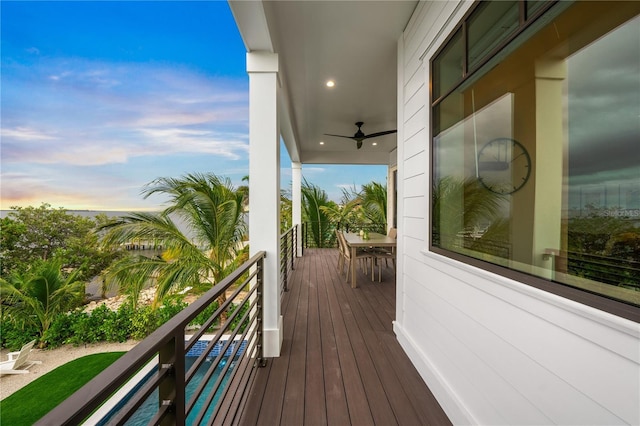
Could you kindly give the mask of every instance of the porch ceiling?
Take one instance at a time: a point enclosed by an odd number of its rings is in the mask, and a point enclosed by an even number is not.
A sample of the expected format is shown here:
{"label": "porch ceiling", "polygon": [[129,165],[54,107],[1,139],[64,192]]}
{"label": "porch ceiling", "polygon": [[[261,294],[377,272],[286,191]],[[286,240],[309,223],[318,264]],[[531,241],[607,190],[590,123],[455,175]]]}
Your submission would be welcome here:
{"label": "porch ceiling", "polygon": [[[354,122],[363,121],[362,132],[369,134],[397,128],[396,81],[397,43],[418,1],[241,1],[229,0],[230,6],[248,52],[267,51],[279,54],[281,91],[279,114],[282,135],[292,160],[304,163],[343,164],[389,164],[389,154],[396,146],[396,133],[365,140],[360,151],[356,147],[356,142],[350,139],[327,136],[323,134],[353,135],[357,130]],[[329,88],[325,85],[328,80],[335,80],[335,87]]]}

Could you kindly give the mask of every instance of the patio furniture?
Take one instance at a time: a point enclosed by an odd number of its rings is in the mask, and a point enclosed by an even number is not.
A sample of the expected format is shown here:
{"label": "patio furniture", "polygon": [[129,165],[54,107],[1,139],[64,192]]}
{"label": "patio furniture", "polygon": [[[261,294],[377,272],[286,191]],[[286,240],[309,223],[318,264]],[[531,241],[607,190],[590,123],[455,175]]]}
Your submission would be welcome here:
{"label": "patio furniture", "polygon": [[[385,262],[385,266],[388,267],[388,261],[391,259],[394,270],[396,266],[395,263],[396,255],[395,251],[395,247],[380,247],[375,249],[374,254],[374,260],[378,267],[378,274],[379,282],[381,282],[381,272],[382,260],[386,261]],[[396,239],[397,237],[397,228],[391,228],[386,236]]]}
{"label": "patio furniture", "polygon": [[37,340],[33,340],[23,346],[20,351],[8,353],[8,360],[0,362],[0,375],[11,374],[25,374],[29,372],[28,368],[35,364],[41,364],[41,361],[31,361],[28,359],[32,348]]}
{"label": "patio furniture", "polygon": [[[367,256],[371,257],[375,256],[373,249],[384,248],[396,248],[396,239],[379,233],[370,233],[368,238],[366,239],[355,233],[344,233],[344,238],[349,251],[351,252],[351,256],[355,257],[357,248],[367,248],[371,249],[366,252]],[[352,280],[351,284],[352,288],[357,288],[355,264],[351,263],[351,270]]]}
{"label": "patio furniture", "polygon": [[368,270],[368,260],[371,260],[372,270],[373,275],[373,253],[364,249],[359,250],[350,247],[345,238],[345,234],[341,231],[335,231],[337,232],[339,248],[343,261],[338,263],[340,274],[341,275],[345,264],[347,264],[347,269],[345,277],[347,282],[349,282],[349,272],[351,271],[352,288],[355,288],[354,284],[355,278],[355,269],[356,267],[355,262],[359,260],[364,261],[364,268],[365,274]]}

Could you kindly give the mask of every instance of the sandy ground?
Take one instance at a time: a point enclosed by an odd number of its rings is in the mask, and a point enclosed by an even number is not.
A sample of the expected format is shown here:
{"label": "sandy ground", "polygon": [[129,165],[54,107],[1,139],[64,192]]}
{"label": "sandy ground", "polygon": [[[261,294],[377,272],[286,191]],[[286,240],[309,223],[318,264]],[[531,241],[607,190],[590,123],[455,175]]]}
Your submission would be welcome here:
{"label": "sandy ground", "polygon": [[[0,400],[5,398],[29,383],[60,366],[68,362],[86,355],[97,353],[108,352],[127,351],[136,345],[138,341],[129,341],[122,343],[100,343],[75,347],[77,346],[67,345],[55,349],[49,350],[32,349],[29,359],[42,362],[42,364],[37,364],[32,366],[27,374],[7,375],[0,376]],[[0,351],[0,360],[7,360],[8,349]]]}

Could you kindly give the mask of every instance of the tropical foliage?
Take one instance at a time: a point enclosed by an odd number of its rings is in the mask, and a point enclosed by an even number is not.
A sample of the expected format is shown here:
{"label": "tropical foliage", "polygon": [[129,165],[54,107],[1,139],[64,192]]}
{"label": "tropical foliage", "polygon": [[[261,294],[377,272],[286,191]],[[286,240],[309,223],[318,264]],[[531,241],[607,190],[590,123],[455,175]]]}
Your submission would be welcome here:
{"label": "tropical foliage", "polygon": [[20,274],[13,274],[7,279],[0,279],[0,301],[2,305],[3,322],[10,320],[24,328],[36,329],[40,337],[45,334],[57,315],[68,311],[82,304],[84,297],[85,282],[77,280],[77,271],[66,276],[61,272],[59,262],[52,260],[42,262],[35,270]]}
{"label": "tropical foliage", "polygon": [[303,220],[308,224],[307,230],[316,247],[328,247],[332,245],[334,240],[334,227],[331,225],[329,217],[323,207],[331,207],[335,204],[329,200],[326,192],[317,186],[304,179],[301,187]]}
{"label": "tropical foliage", "polygon": [[0,248],[0,271],[3,277],[14,273],[22,274],[42,262],[55,259],[62,268],[78,270],[77,279],[89,279],[113,261],[116,255],[114,251],[103,251],[99,249],[97,237],[94,231],[98,223],[108,221],[105,216],[99,216],[94,220],[69,213],[64,209],[52,209],[49,204],[44,203],[39,207],[13,207],[6,217],[1,219]]}
{"label": "tropical foliage", "polygon": [[[142,288],[151,284],[151,279],[157,286],[154,306],[158,306],[167,295],[187,288],[206,289],[220,281],[239,266],[248,256],[248,250],[242,243],[245,238],[246,228],[243,212],[243,204],[246,192],[235,189],[229,179],[224,179],[212,174],[190,174],[180,178],[160,178],[148,184],[142,192],[145,198],[155,194],[165,195],[169,200],[167,209],[159,213],[133,213],[121,218],[117,223],[105,226],[107,231],[102,242],[107,246],[121,245],[132,240],[155,242],[163,247],[162,256],[151,258],[141,256],[124,258],[114,263],[108,270],[107,277],[129,295],[132,305],[137,306],[137,296]],[[174,219],[182,221],[182,228],[177,225]]]}
{"label": "tropical foliage", "polygon": [[387,223],[387,186],[376,182],[371,182],[362,186],[362,190],[358,197],[360,200],[362,208],[362,212],[367,221],[374,223]]}
{"label": "tropical foliage", "polygon": [[[444,247],[452,248],[470,244],[474,245],[473,249],[483,251],[488,241],[499,242],[507,240],[508,222],[500,217],[500,210],[504,197],[486,190],[481,185],[476,178],[461,180],[450,177],[446,177],[435,183],[433,190],[433,207],[432,212],[434,226],[434,242]],[[486,226],[480,238],[463,242],[464,236],[473,232],[485,224]]]}
{"label": "tropical foliage", "polygon": [[335,245],[335,229],[351,229],[366,228],[370,230],[385,233],[387,224],[387,186],[376,182],[371,182],[363,186],[359,192],[356,188],[343,189],[342,197],[339,204],[329,200],[326,192],[317,186],[304,180],[302,188],[303,221],[307,223],[307,229],[312,239],[312,243],[317,247],[329,247]]}

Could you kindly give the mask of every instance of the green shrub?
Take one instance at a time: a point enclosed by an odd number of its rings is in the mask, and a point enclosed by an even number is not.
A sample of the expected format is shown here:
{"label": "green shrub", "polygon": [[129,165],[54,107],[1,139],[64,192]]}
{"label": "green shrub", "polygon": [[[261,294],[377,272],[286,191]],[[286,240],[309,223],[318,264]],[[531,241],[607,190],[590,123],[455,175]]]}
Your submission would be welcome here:
{"label": "green shrub", "polygon": [[78,317],[76,321],[72,326],[73,333],[70,339],[70,343],[77,345],[90,343],[94,343],[107,340],[106,339],[103,326],[104,324],[112,313],[105,305],[100,305],[89,314],[85,314]]}
{"label": "green shrub", "polygon": [[[81,345],[104,341],[113,342],[123,342],[130,338],[138,340],[145,338],[161,325],[168,321],[185,308],[188,304],[180,300],[169,300],[160,308],[155,310],[148,306],[143,306],[134,310],[130,305],[124,304],[116,311],[112,311],[104,305],[99,306],[90,313],[86,313],[79,309],[66,313],[57,315],[41,339],[47,347],[54,348],[67,344]],[[3,346],[15,351],[24,344],[38,336],[38,330],[34,327],[25,327],[10,320],[3,320],[0,329],[0,340]],[[208,309],[209,316],[214,312],[218,305],[216,303]]]}
{"label": "green shrub", "polygon": [[74,333],[74,324],[80,321],[82,317],[86,316],[87,314],[78,309],[68,313],[57,315],[54,319],[48,330],[43,334],[43,340],[47,347],[55,348],[67,343],[70,343]]}
{"label": "green shrub", "polygon": [[158,312],[149,306],[143,306],[137,308],[133,313],[131,319],[131,338],[138,340],[143,339],[146,337],[157,328],[158,320]]}
{"label": "green shrub", "polygon": [[[192,320],[189,325],[196,326],[202,326],[215,312],[219,308],[219,304],[217,300],[212,303]],[[217,326],[220,320],[216,320],[212,326]]]}
{"label": "green shrub", "polygon": [[10,350],[11,351],[17,351],[25,344],[34,339],[37,339],[39,335],[39,331],[34,325],[21,323],[6,317],[2,319],[0,327],[0,338],[1,346]]}
{"label": "green shrub", "polygon": [[129,305],[122,305],[117,311],[113,312],[105,322],[104,321],[103,327],[106,340],[112,342],[124,342],[130,337],[132,329],[132,322],[131,320],[133,311]]}
{"label": "green shrub", "polygon": [[188,304],[182,301],[170,301],[165,303],[162,307],[158,309],[158,326],[162,325],[168,321],[185,308]]}
{"label": "green shrub", "polygon": [[[233,320],[231,324],[230,330],[232,331],[236,329],[240,323],[240,322],[248,309],[250,305],[248,301],[241,305],[236,305],[232,304],[228,310],[228,315],[231,316],[234,311],[240,306],[240,311],[237,315]],[[244,332],[250,320],[250,315],[240,326],[239,333]]]}

